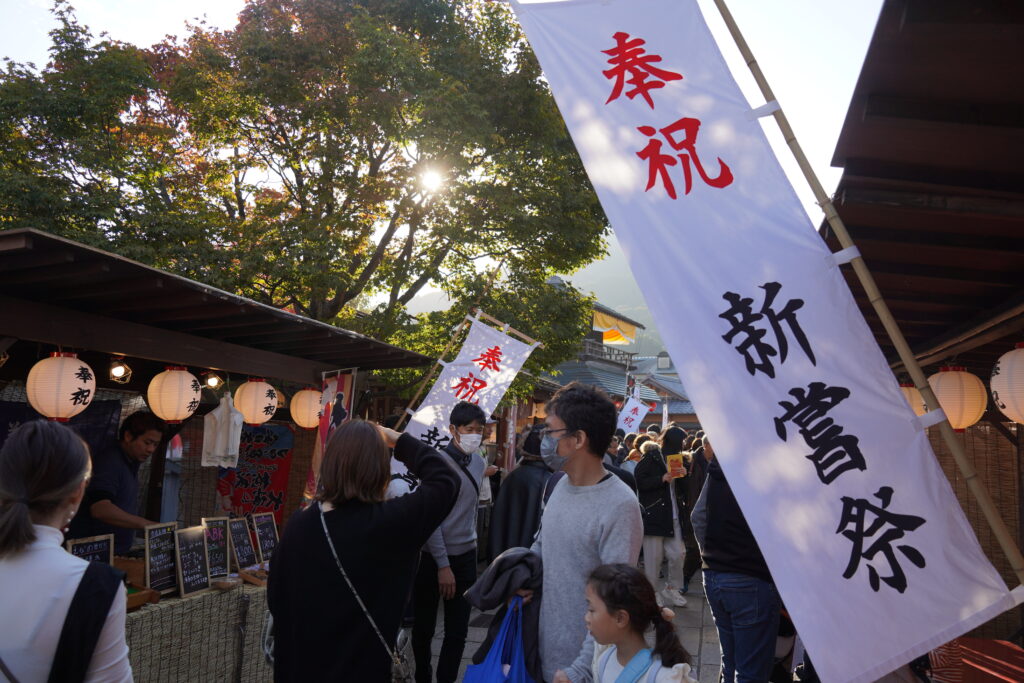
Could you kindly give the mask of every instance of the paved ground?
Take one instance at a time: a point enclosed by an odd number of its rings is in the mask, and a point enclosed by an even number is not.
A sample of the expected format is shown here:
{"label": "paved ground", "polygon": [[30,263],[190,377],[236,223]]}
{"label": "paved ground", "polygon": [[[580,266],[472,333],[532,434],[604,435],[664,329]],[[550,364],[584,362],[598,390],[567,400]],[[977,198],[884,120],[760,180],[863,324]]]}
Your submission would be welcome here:
{"label": "paved ground", "polygon": [[[686,607],[673,609],[676,613],[675,626],[681,641],[693,658],[692,675],[702,683],[717,683],[720,669],[720,654],[718,636],[710,610],[704,597],[700,574],[698,573],[690,587],[689,592],[686,596],[688,603]],[[462,666],[460,670],[460,681],[473,655],[486,635],[487,614],[482,614],[474,609],[471,617],[468,638]],[[435,667],[443,636],[442,628],[443,616],[439,615],[438,622],[438,631],[433,642],[432,651]]]}

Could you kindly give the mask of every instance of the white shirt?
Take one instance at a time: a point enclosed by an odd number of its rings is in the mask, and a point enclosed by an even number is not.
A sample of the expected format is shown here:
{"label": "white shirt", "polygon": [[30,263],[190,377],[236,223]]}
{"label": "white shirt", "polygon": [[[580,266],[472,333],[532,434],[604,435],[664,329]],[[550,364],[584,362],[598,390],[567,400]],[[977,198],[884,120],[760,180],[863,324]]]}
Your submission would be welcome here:
{"label": "white shirt", "polygon": [[[61,532],[50,526],[34,525],[37,539],[19,553],[0,559],[0,632],[0,656],[21,683],[34,683],[47,681],[68,610],[88,563],[63,550]],[[133,680],[125,637],[126,591],[122,586],[116,593],[97,643],[86,678],[88,682],[117,683]]]}
{"label": "white shirt", "polygon": [[242,414],[234,406],[230,392],[225,392],[218,407],[204,416],[204,427],[201,466],[236,467],[239,454],[241,433],[244,421]]}

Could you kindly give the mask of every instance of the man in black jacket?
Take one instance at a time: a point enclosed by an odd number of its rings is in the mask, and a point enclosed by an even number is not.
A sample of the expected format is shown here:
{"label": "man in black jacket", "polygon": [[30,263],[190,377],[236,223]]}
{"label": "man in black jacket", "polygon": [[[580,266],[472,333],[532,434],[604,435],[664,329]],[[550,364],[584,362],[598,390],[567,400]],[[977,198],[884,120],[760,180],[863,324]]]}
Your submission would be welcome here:
{"label": "man in black jacket", "polygon": [[493,506],[491,527],[488,543],[488,554],[491,561],[510,547],[531,547],[540,523],[542,508],[541,500],[546,483],[553,473],[540,456],[541,431],[543,424],[530,429],[520,450],[521,457],[516,468],[505,479]]}
{"label": "man in black jacket", "polygon": [[[701,543],[705,592],[718,630],[722,653],[723,680],[727,683],[751,683],[768,681],[772,667],[780,612],[780,601],[764,558],[740,509],[709,442],[705,439],[705,454],[709,459],[706,485],[703,494],[705,511],[699,501],[693,517],[697,538]],[[698,521],[699,516],[706,511],[705,522]]]}

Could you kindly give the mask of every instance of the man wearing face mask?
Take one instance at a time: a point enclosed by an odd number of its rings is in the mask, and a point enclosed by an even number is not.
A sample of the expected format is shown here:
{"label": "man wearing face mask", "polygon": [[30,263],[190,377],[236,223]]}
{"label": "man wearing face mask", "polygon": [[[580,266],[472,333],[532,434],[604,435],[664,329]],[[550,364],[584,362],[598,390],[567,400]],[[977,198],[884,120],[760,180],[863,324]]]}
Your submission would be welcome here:
{"label": "man wearing face mask", "polygon": [[599,565],[614,563],[637,564],[643,536],[643,528],[639,504],[633,490],[605,468],[602,459],[616,427],[616,408],[606,394],[595,387],[574,382],[559,390],[548,404],[540,455],[552,470],[566,473],[555,485],[543,511],[540,530],[531,549],[541,555],[543,567],[543,597],[541,601],[539,642],[544,679],[550,683],[577,683],[590,680],[594,643],[579,615],[587,611],[584,595],[588,574]]}
{"label": "man wearing face mask", "polygon": [[451,439],[443,451],[449,464],[459,475],[462,481],[458,499],[449,514],[428,541],[422,554],[414,589],[414,623],[412,641],[416,665],[416,683],[433,683],[431,660],[431,643],[435,632],[438,601],[443,599],[444,637],[437,666],[436,683],[454,683],[457,677],[466,640],[471,607],[462,594],[476,581],[478,499],[486,465],[479,453],[486,416],[479,406],[461,401],[452,411],[450,418]]}

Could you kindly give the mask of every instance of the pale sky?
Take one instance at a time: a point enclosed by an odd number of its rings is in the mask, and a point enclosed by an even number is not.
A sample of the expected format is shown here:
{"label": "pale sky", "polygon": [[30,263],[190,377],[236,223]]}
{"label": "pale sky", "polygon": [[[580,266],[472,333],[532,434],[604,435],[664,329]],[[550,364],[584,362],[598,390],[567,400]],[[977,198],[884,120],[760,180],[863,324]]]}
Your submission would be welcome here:
{"label": "pale sky", "polygon": [[[827,192],[833,191],[842,172],[829,164],[883,0],[729,0],[728,4],[796,132],[798,138]],[[80,21],[95,33],[106,32],[113,38],[144,46],[158,42],[167,34],[184,35],[186,22],[203,16],[214,27],[231,28],[245,0],[73,0]],[[0,56],[44,66],[49,39],[47,33],[54,25],[47,0],[0,0]],[[753,106],[764,103],[712,0],[697,0],[735,77]],[[762,120],[771,144],[815,225],[821,223],[821,212],[771,117]],[[613,243],[611,258],[626,263]]]}

